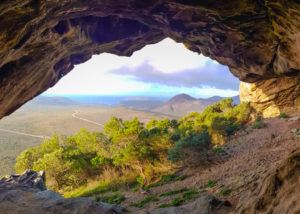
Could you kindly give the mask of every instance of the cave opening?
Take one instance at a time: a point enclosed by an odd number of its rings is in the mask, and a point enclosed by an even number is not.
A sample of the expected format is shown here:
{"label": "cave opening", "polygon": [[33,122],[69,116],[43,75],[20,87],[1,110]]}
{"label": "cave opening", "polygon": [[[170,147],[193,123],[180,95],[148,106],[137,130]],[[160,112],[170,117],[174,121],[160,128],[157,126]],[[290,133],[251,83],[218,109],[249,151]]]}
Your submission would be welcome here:
{"label": "cave opening", "polygon": [[[11,153],[0,158],[2,164],[5,168],[4,172],[13,173],[12,165],[16,154],[29,147],[40,143],[41,139],[49,138],[54,133],[69,135],[76,133],[82,128],[94,131],[101,130],[112,115],[126,119],[137,117],[146,123],[153,117],[162,117],[179,118],[193,111],[202,111],[204,107],[225,97],[233,97],[238,103],[238,94],[239,80],[231,74],[228,68],[210,59],[189,50],[181,43],[176,42],[169,37],[157,43],[146,46],[140,50],[135,52],[129,57],[122,56],[106,53],[95,55],[88,61],[81,63],[80,57],[72,56],[72,63],[77,64],[71,72],[61,78],[56,85],[27,103],[8,117],[3,118],[0,122],[1,142],[6,145],[13,143],[19,148],[7,146]],[[55,30],[60,33],[67,32],[66,26],[63,22],[56,26]],[[175,100],[173,105],[169,105],[170,100]],[[20,139],[23,139],[21,144]]]}
{"label": "cave opening", "polygon": [[0,179],[0,207],[2,212],[51,213],[77,211],[84,214],[88,209],[91,213],[123,213],[123,207],[129,212],[170,213],[178,212],[195,213],[251,213],[258,210],[279,213],[290,213],[299,211],[299,179],[300,99],[299,52],[299,1],[219,1],[173,0],[155,1],[125,0],[85,1],[81,0],[47,1],[36,0],[14,1],[3,0],[0,4],[0,160],[1,174],[15,174]]}
{"label": "cave opening", "polygon": [[212,59],[188,50],[182,43],[178,43],[168,37],[155,44],[147,45],[140,50],[134,52],[130,57],[120,56],[108,53],[103,53],[99,55],[95,55],[88,61],[81,64],[80,57],[72,56],[72,62],[76,65],[72,72],[61,79],[55,86],[44,93],[44,95],[72,95],[77,95],[122,96],[169,97],[184,93],[189,94],[198,98],[206,98],[214,96],[228,97],[238,95],[239,85],[239,80],[231,74],[227,66],[222,65]]}

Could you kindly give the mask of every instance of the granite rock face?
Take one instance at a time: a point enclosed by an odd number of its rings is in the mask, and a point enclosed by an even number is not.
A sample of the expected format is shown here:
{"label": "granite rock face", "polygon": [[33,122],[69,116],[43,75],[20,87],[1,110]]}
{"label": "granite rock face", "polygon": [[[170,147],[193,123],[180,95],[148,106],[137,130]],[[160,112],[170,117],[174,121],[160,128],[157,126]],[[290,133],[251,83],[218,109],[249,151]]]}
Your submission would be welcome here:
{"label": "granite rock face", "polygon": [[92,55],[106,52],[121,55],[129,56],[135,51],[148,44],[156,43],[167,37],[183,43],[191,50],[208,56],[223,64],[228,65],[232,73],[241,80],[247,82],[260,82],[271,78],[289,76],[299,76],[300,62],[300,2],[293,0],[277,0],[269,1],[237,0],[227,1],[212,0],[206,1],[184,0],[149,0],[145,1],[135,0],[92,0],[88,1],[80,0],[1,0],[0,8],[0,118],[12,112],[26,102],[52,86],[76,65],[87,61]]}

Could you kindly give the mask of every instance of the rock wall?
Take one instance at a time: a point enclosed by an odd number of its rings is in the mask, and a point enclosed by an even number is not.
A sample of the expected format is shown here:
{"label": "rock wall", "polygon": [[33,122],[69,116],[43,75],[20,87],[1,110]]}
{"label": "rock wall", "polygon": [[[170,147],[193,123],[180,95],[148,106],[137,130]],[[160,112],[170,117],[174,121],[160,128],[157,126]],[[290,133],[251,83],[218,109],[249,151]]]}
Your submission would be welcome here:
{"label": "rock wall", "polygon": [[251,106],[258,112],[262,113],[264,117],[271,117],[278,116],[282,112],[291,115],[296,114],[300,114],[300,77],[296,76],[294,77],[287,77],[275,78],[267,80],[259,81],[255,83],[246,83],[242,82],[240,85],[240,100],[243,102],[250,102]]}
{"label": "rock wall", "polygon": [[23,213],[30,214],[68,214],[72,213],[81,214],[117,214],[126,213],[122,207],[116,205],[112,205],[100,202],[97,202],[89,198],[64,198],[60,195],[50,190],[46,190],[44,183],[44,172],[36,172],[29,170],[20,175],[12,175],[6,178],[2,178],[0,181],[0,200],[1,214],[19,214]]}
{"label": "rock wall", "polygon": [[300,50],[300,1],[290,0],[255,1],[251,0],[211,0],[207,1],[183,0],[92,0],[88,1],[80,0],[1,0],[0,8],[0,118],[12,112],[29,100],[51,87],[62,77],[72,70],[75,65],[87,61],[92,55],[107,52],[115,54],[128,56],[145,45],[158,42],[164,38],[169,37],[179,42],[183,42],[190,50],[201,53],[229,66],[232,73],[245,82],[255,82],[277,77],[290,76],[299,76],[300,64],[299,56]]}
{"label": "rock wall", "polygon": [[299,213],[300,207],[299,199],[300,191],[299,187],[300,185],[300,149],[291,154],[291,156],[279,167],[275,170],[273,170],[264,178],[262,182],[258,184],[254,191],[250,191],[241,198],[236,213],[241,214],[254,214],[258,213],[263,214],[281,214],[285,213],[288,214],[295,214]]}

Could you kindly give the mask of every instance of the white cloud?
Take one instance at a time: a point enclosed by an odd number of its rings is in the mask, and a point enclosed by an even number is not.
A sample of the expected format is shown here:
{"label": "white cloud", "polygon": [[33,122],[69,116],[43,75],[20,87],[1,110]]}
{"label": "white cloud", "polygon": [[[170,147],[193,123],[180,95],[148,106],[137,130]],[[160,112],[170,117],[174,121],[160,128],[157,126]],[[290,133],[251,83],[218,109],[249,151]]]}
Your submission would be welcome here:
{"label": "white cloud", "polygon": [[[122,75],[122,69],[127,68],[138,69],[143,67],[146,63],[161,73],[178,75],[184,71],[189,70],[205,69],[213,61],[201,55],[192,52],[186,49],[183,44],[177,43],[170,39],[166,39],[154,45],[149,45],[136,52],[130,57],[121,57],[111,54],[106,53],[92,57],[89,61],[76,66],[72,72],[64,77],[52,88],[45,93],[50,94],[88,94],[111,95],[140,94],[161,94],[166,92],[175,94],[183,90],[188,91],[193,94],[197,94],[205,96],[210,93],[213,95],[228,94],[232,93],[225,90],[211,89],[203,89],[194,87],[190,88],[186,87],[186,83],[181,85],[187,88],[174,87],[175,85],[168,86],[163,83],[142,81],[139,79],[135,79],[127,75]],[[218,82],[213,80],[209,83],[216,83],[210,87],[219,87]],[[113,72],[120,69],[120,72],[116,73]],[[223,79],[229,76],[224,74]],[[143,74],[143,70],[137,71]],[[197,90],[205,90],[201,92],[197,92]],[[208,76],[203,79],[210,79]],[[210,75],[208,71],[206,75]]]}

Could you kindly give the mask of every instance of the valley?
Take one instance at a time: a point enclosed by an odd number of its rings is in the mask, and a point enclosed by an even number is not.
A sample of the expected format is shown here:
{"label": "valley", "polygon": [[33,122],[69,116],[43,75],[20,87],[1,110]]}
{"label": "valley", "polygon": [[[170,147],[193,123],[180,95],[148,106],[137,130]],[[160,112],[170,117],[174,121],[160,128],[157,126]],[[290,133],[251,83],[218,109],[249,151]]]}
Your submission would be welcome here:
{"label": "valley", "polygon": [[101,105],[84,105],[76,103],[68,103],[64,100],[57,101],[57,100],[49,102],[49,97],[48,101],[42,100],[34,101],[30,102],[13,114],[8,117],[4,118],[0,121],[0,163],[2,167],[1,172],[2,175],[14,173],[14,165],[16,156],[25,149],[39,144],[46,138],[56,133],[64,135],[70,135],[75,133],[84,128],[91,131],[101,131],[105,122],[112,116],[120,117],[124,119],[130,119],[137,117],[146,122],[154,118],[160,118],[165,117],[155,113],[145,112],[124,107],[113,107]]}
{"label": "valley", "polygon": [[163,118],[176,119],[193,111],[200,112],[207,106],[221,99],[221,97],[198,100],[187,95],[181,94],[169,99],[163,98],[150,98],[136,97],[132,98],[120,97],[114,98],[104,97],[53,97],[41,96],[29,102],[17,111],[8,117],[4,118],[0,121],[0,147],[3,148],[0,152],[0,163],[2,167],[1,175],[14,173],[14,165],[16,156],[25,149],[39,144],[46,138],[48,138],[55,133],[63,135],[71,135],[83,128],[92,131],[101,131],[105,123],[112,117],[117,117],[125,120],[129,120],[136,117],[141,121],[146,123],[152,119],[159,119]]}

